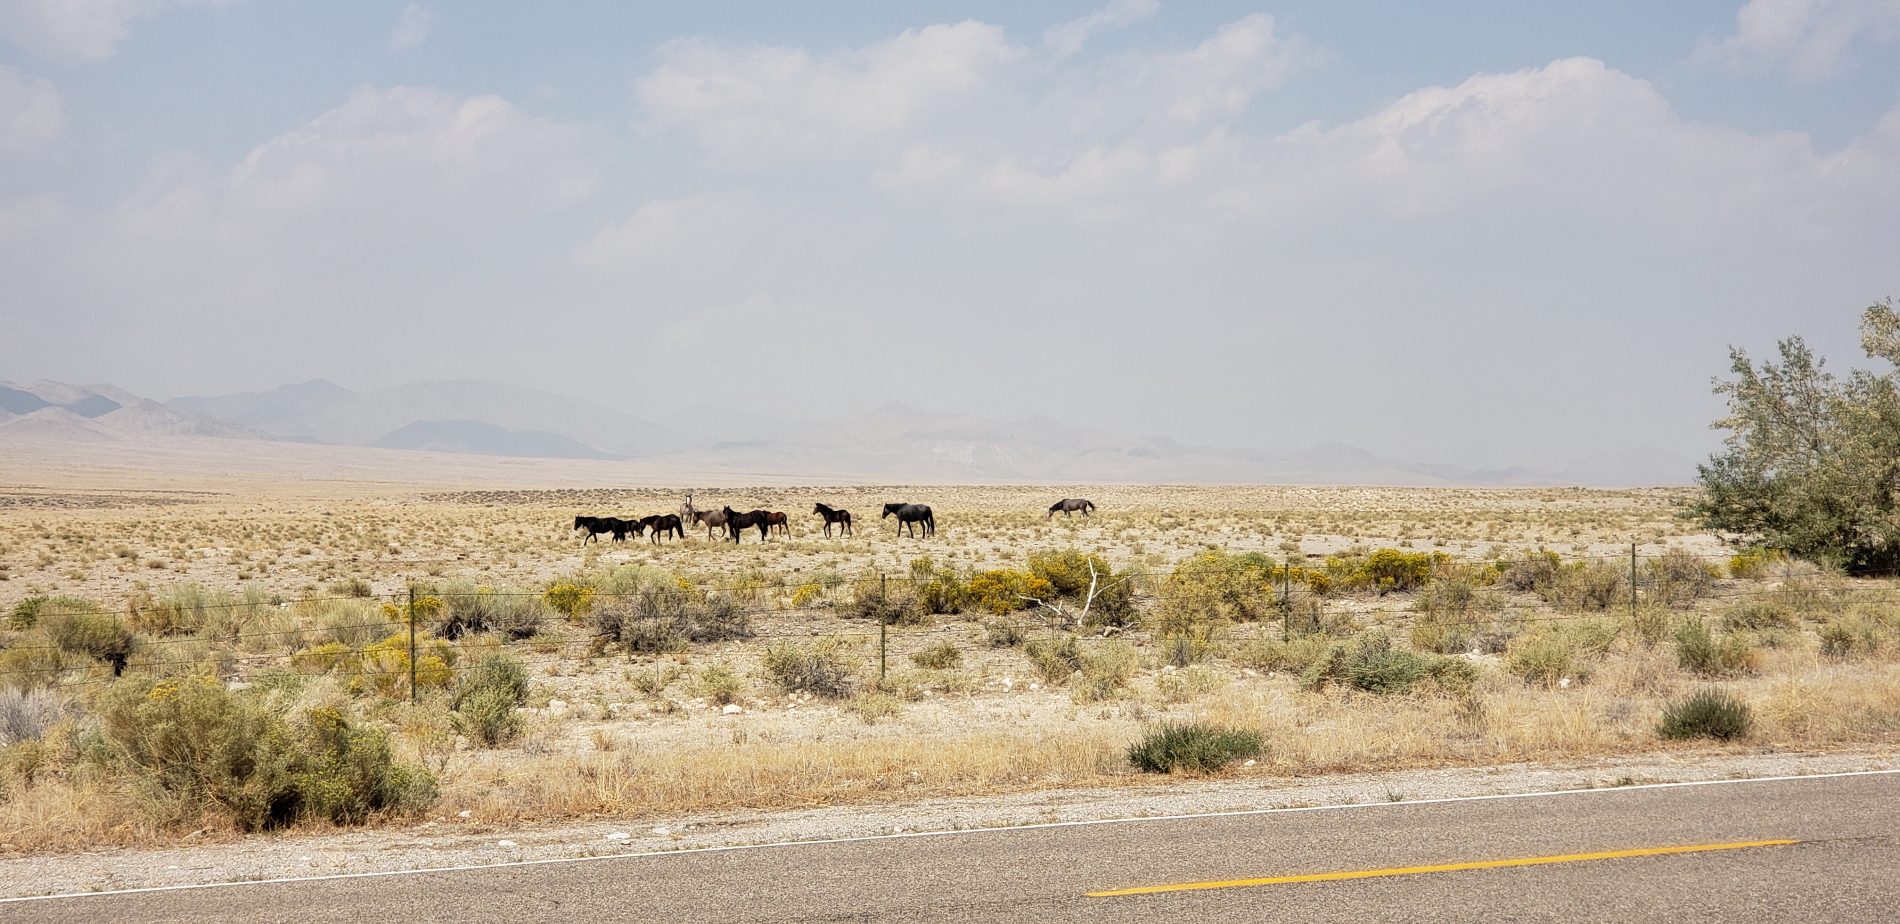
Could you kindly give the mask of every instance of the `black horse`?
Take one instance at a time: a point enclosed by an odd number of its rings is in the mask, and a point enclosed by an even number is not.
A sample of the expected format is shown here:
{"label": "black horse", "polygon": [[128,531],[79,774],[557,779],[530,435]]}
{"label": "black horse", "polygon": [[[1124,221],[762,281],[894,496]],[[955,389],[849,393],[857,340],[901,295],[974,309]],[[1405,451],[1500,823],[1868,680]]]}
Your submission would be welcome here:
{"label": "black horse", "polygon": [[891,503],[884,505],[880,519],[896,514],[900,532],[909,531],[912,537],[916,539],[917,535],[911,524],[923,523],[923,537],[934,536],[934,515],[928,505]]}
{"label": "black horse", "polygon": [[576,516],[574,520],[573,529],[585,529],[588,533],[583,540],[583,544],[590,540],[597,541],[597,535],[611,533],[616,541],[622,541],[632,524],[618,518],[608,517]]}
{"label": "black horse", "polygon": [[1085,517],[1089,516],[1091,511],[1095,506],[1091,501],[1084,499],[1069,499],[1065,498],[1050,507],[1046,520],[1052,518],[1054,512],[1060,511],[1065,513],[1065,516],[1070,516],[1077,511],[1082,512]]}
{"label": "black horse", "polygon": [[813,512],[823,517],[825,521],[824,533],[827,537],[831,537],[831,530],[834,523],[841,526],[841,535],[847,536],[852,535],[851,516],[848,510],[832,508],[822,503],[816,503]]}
{"label": "black horse", "polygon": [[734,543],[739,543],[741,534],[744,529],[755,526],[759,529],[762,541],[769,540],[769,512],[764,510],[755,510],[743,513],[734,511],[728,506],[721,511],[725,514],[727,528]]}
{"label": "black horse", "polygon": [[652,531],[648,537],[649,541],[657,544],[660,537],[670,533],[683,540],[684,534],[682,520],[676,513],[642,518],[637,524],[642,533]]}

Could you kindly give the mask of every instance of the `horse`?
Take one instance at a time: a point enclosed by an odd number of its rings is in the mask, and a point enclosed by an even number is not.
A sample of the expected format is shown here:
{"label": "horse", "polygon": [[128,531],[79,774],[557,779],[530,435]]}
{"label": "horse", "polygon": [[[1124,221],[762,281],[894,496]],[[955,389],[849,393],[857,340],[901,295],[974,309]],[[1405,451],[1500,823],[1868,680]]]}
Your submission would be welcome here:
{"label": "horse", "polygon": [[711,541],[714,528],[726,529],[728,525],[728,515],[730,507],[722,510],[694,511],[693,516],[695,524],[704,524],[707,528],[707,537]]}
{"label": "horse", "polygon": [[1046,520],[1052,518],[1054,512],[1060,511],[1065,513],[1065,516],[1072,516],[1073,512],[1080,511],[1085,517],[1089,516],[1091,511],[1095,506],[1091,501],[1084,499],[1069,499],[1065,498],[1050,507]]}
{"label": "horse", "polygon": [[783,535],[789,536],[789,528],[788,517],[785,512],[767,511],[767,517],[766,524],[768,528],[775,528]]}
{"label": "horse", "polygon": [[649,541],[657,544],[661,536],[671,533],[683,540],[684,536],[683,526],[680,516],[672,514],[656,515],[643,518],[637,524],[643,533],[650,529],[653,533],[648,537]]}
{"label": "horse", "polygon": [[583,540],[583,546],[590,540],[597,541],[597,534],[611,533],[616,541],[623,540],[629,524],[625,521],[612,517],[575,516],[573,529],[585,529],[587,533]]}
{"label": "horse", "polygon": [[755,526],[760,530],[762,542],[769,539],[768,511],[757,510],[741,513],[725,506],[722,511],[725,515],[727,528],[733,542],[738,545],[743,529]]}
{"label": "horse", "polygon": [[893,515],[897,516],[900,533],[909,530],[913,538],[917,537],[912,524],[920,522],[923,524],[923,537],[934,536],[934,517],[930,507],[926,505],[913,504],[889,503],[884,505],[880,519]]}
{"label": "horse", "polygon": [[832,526],[837,523],[841,529],[841,535],[847,536],[852,535],[851,516],[848,510],[834,509],[822,503],[815,503],[813,513],[822,516],[825,521],[824,533],[826,537],[830,537]]}

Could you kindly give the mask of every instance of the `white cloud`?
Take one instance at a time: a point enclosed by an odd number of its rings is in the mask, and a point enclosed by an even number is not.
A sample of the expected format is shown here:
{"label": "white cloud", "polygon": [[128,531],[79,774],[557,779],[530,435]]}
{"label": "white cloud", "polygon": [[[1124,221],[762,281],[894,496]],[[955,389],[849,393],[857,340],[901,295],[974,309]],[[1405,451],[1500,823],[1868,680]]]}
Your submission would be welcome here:
{"label": "white cloud", "polygon": [[653,201],[641,207],[627,222],[604,229],[576,252],[576,261],[592,270],[616,270],[704,251],[716,244],[725,244],[759,219],[757,198],[747,193],[703,193],[679,199]]}
{"label": "white cloud", "polygon": [[1738,13],[1735,35],[1701,45],[1697,58],[1743,68],[1784,63],[1791,75],[1801,82],[1815,82],[1838,72],[1857,38],[1885,44],[1900,38],[1900,0],[1751,0]]}
{"label": "white cloud", "polygon": [[977,90],[994,68],[1023,56],[1025,50],[1008,42],[999,28],[975,21],[906,31],[890,40],[818,57],[802,49],[766,46],[734,48],[696,39],[669,42],[658,51],[663,64],[636,82],[636,95],[652,129],[680,128],[693,133],[713,155],[727,162],[756,163],[785,155],[840,150],[912,128],[933,107]]}
{"label": "white cloud", "polygon": [[1045,32],[1044,43],[1054,57],[1059,59],[1073,54],[1078,51],[1094,33],[1105,27],[1122,27],[1150,18],[1161,8],[1158,0],[1112,0],[1109,4],[1077,19],[1051,27]]}
{"label": "white cloud", "polygon": [[45,79],[25,77],[12,67],[0,65],[0,152],[22,152],[40,149],[57,139],[63,130],[65,119],[57,91],[51,82]]}
{"label": "white cloud", "polygon": [[103,60],[111,56],[129,33],[129,24],[135,19],[151,15],[170,7],[197,6],[226,6],[235,0],[6,0],[0,3],[0,33],[20,47],[42,57],[63,61],[89,62]]}
{"label": "white cloud", "polygon": [[391,50],[401,50],[417,46],[427,38],[434,23],[434,15],[420,4],[412,2],[405,8],[391,33]]}

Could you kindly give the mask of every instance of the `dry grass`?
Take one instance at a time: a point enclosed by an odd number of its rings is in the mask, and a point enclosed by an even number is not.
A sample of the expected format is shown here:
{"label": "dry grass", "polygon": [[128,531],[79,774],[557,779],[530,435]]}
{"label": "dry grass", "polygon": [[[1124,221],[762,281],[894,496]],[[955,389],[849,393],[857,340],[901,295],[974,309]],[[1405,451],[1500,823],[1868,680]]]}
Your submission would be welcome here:
{"label": "dry grass", "polygon": [[[1479,677],[1468,690],[1425,683],[1413,693],[1381,696],[1337,685],[1312,693],[1298,675],[1328,644],[1379,631],[1404,644],[1424,614],[1417,594],[1349,594],[1312,602],[1332,632],[1279,650],[1276,671],[1257,652],[1279,641],[1280,624],[1211,626],[1200,665],[1174,671],[1149,630],[1082,646],[1132,645],[1133,665],[1049,688],[1020,649],[992,646],[981,614],[936,615],[930,625],[891,627],[888,676],[877,677],[876,626],[845,618],[856,574],[906,574],[920,552],[947,568],[1023,567],[1029,551],[1070,546],[1103,554],[1113,565],[1160,572],[1207,547],[1309,557],[1365,544],[1473,557],[1540,544],[1570,554],[1626,554],[1631,536],[1645,548],[1713,549],[1670,518],[1675,492],[1325,488],[848,488],[701,493],[700,503],[791,510],[794,535],[767,543],[583,547],[562,528],[576,512],[653,513],[677,505],[677,492],[491,492],[302,500],[183,497],[182,502],[0,507],[0,609],[36,593],[87,596],[114,610],[190,582],[252,598],[338,593],[352,580],[389,593],[412,579],[540,589],[556,578],[636,563],[745,590],[757,635],[627,653],[599,645],[588,622],[550,618],[532,638],[511,644],[532,670],[527,735],[510,747],[483,750],[456,739],[441,699],[411,707],[360,683],[352,709],[391,730],[402,752],[442,775],[443,794],[431,815],[500,822],[603,814],[649,816],[734,807],[785,807],[1097,785],[1157,785],[1121,760],[1126,745],[1154,720],[1200,718],[1262,731],[1271,749],[1256,765],[1227,773],[1274,776],[1555,759],[1682,749],[1654,733],[1665,702],[1708,681],[1680,667],[1666,632],[1649,636],[1622,611],[1580,612],[1564,599],[1485,586],[1455,618],[1475,629],[1468,659]],[[1785,614],[1747,630],[1754,672],[1716,682],[1753,705],[1758,722],[1748,741],[1700,748],[1892,748],[1900,734],[1896,587],[1784,568],[1753,580],[1722,579],[1706,596],[1640,615],[1644,619],[1701,618],[1717,631],[1739,600]],[[186,830],[149,823],[134,792],[80,758],[78,725],[67,724],[32,753],[6,748],[0,786],[0,850],[44,850],[234,835],[213,816]],[[393,631],[366,602],[247,609],[246,630],[281,633],[236,647],[198,633],[163,640],[177,657],[222,657],[235,678],[335,638],[357,647]],[[771,644],[840,636],[864,694],[833,700],[783,692],[761,662]],[[881,498],[927,501],[939,511],[936,542],[899,541],[867,514]],[[1571,662],[1531,684],[1506,668],[1541,633],[1570,647]],[[802,514],[816,498],[861,511],[857,540],[824,540]],[[1089,520],[1041,519],[1049,497],[1089,495],[1106,511]],[[1843,660],[1822,655],[1822,629],[1845,624],[1872,641]],[[475,634],[449,645],[459,665],[507,641]],[[111,671],[99,665],[68,676],[80,701],[104,685]],[[952,668],[920,669],[910,656],[950,644],[960,653]],[[731,669],[738,689],[700,690],[712,665]],[[729,697],[744,711],[726,715],[718,701]]]}

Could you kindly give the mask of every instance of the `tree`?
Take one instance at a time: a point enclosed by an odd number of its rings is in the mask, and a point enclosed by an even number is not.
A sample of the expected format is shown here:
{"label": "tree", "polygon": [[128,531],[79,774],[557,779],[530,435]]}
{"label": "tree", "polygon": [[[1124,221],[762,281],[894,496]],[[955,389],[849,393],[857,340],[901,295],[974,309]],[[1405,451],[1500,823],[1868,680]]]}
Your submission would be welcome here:
{"label": "tree", "polygon": [[[1715,392],[1728,396],[1730,414],[1712,425],[1729,431],[1726,450],[1697,468],[1703,495],[1690,509],[1704,526],[1758,546],[1780,549],[1806,559],[1860,573],[1893,571],[1900,567],[1900,383],[1893,368],[1883,374],[1856,368],[1844,379],[1834,376],[1798,336],[1779,342],[1780,363],[1762,362],[1758,368],[1741,349],[1731,349],[1733,381],[1717,381]],[[1860,321],[1865,352],[1900,369],[1900,317],[1890,299],[1867,308]]]}

